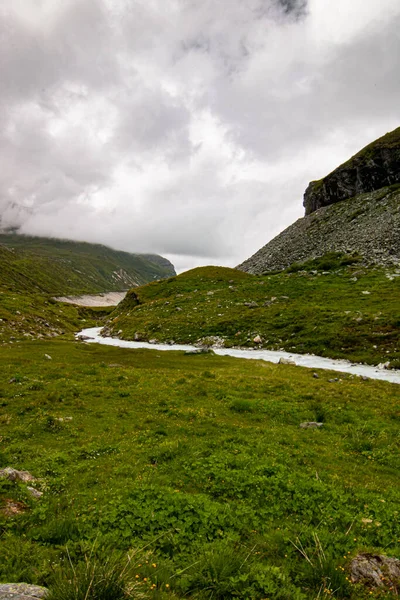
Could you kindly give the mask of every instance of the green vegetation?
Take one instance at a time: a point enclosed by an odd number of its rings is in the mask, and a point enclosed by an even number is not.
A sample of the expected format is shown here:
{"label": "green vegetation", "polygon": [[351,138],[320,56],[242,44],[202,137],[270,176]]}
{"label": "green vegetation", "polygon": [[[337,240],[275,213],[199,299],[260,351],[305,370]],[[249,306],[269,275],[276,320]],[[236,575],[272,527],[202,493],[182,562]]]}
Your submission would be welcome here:
{"label": "green vegetation", "polygon": [[[214,342],[213,337],[221,338],[225,346],[261,347],[276,350],[281,348],[298,353],[310,353],[335,358],[346,358],[354,361],[375,364],[390,362],[392,368],[400,368],[400,277],[394,268],[368,268],[357,265],[357,258],[334,253],[300,265],[293,265],[287,272],[257,276],[221,267],[201,267],[172,278],[132,290],[112,314],[108,326],[109,333],[127,339],[155,339],[164,342],[194,343],[201,339],[205,344]],[[261,337],[261,344],[253,341],[257,336]]]}
{"label": "green vegetation", "polygon": [[1,274],[0,289],[24,292],[36,292],[54,295],[65,295],[125,290],[130,287],[174,275],[174,267],[166,260],[159,256],[132,254],[114,250],[105,246],[86,243],[11,234],[0,234],[0,268]]}
{"label": "green vegetation", "polygon": [[83,309],[55,302],[50,296],[100,292],[126,289],[132,285],[141,284],[174,274],[173,266],[160,256],[137,255],[116,251],[104,246],[53,239],[29,237],[15,234],[0,234],[0,342],[20,340],[29,337],[47,337],[77,330],[83,326],[97,323],[111,311],[104,309]]}
{"label": "green vegetation", "polygon": [[[308,369],[221,357],[210,354],[188,357],[181,353],[123,349],[78,343],[59,338],[47,341],[33,340],[0,348],[0,468],[9,466],[32,473],[38,480],[31,485],[44,493],[38,500],[30,496],[25,484],[0,479],[0,580],[34,583],[50,586],[54,600],[117,600],[124,597],[164,599],[246,599],[295,600],[371,598],[370,593],[349,583],[348,566],[353,555],[370,550],[400,557],[399,425],[398,386],[345,376],[332,384],[332,373],[320,371],[317,380]],[[236,286],[263,281],[235,271],[230,276]],[[322,429],[300,429],[301,421],[323,420]],[[223,284],[221,270],[214,270],[215,289]],[[185,276],[164,285],[185,287]],[[154,286],[147,286],[138,295],[153,294]],[[375,592],[372,597],[394,598],[398,596]]]}

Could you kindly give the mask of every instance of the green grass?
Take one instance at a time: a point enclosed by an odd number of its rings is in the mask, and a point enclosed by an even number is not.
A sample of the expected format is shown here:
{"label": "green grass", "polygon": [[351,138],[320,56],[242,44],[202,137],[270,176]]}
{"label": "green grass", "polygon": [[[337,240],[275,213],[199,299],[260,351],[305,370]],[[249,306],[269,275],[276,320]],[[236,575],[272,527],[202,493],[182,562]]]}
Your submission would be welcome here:
{"label": "green grass", "polygon": [[112,307],[93,308],[76,306],[64,303],[59,303],[43,295],[32,293],[25,294],[5,292],[0,290],[0,344],[6,345],[19,342],[31,338],[40,338],[53,337],[73,333],[85,327],[100,325],[113,309]]}
{"label": "green grass", "polygon": [[46,238],[25,236],[11,233],[9,234],[0,234],[0,268],[1,274],[0,289],[11,291],[43,293],[55,295],[61,295],[125,290],[130,287],[174,275],[174,267],[165,259],[156,255],[141,255],[118,251],[101,245]]}
{"label": "green grass", "polygon": [[[353,263],[357,257],[345,257],[334,254],[300,265],[293,265],[289,271],[262,276],[255,276],[232,269],[217,267],[202,267],[169,279],[133,289],[112,314],[108,326],[109,332],[125,339],[156,339],[163,342],[195,343],[199,340],[212,342],[213,335],[222,338],[226,346],[262,347],[275,350],[280,348],[297,353],[307,353],[374,364],[390,362],[393,368],[400,368],[400,279],[394,268],[366,268]],[[262,344],[253,343],[256,336],[261,336]]]}
{"label": "green grass", "polygon": [[[27,581],[50,586],[53,596],[65,600],[84,598],[94,572],[101,577],[111,565],[119,586],[119,565],[129,563],[132,569],[124,580],[124,594],[154,599],[219,598],[310,600],[327,597],[357,599],[372,596],[347,582],[347,568],[352,556],[365,549],[400,557],[399,485],[399,390],[397,385],[345,376],[331,384],[332,373],[321,371],[317,380],[308,369],[208,355],[189,357],[180,353],[122,349],[57,340],[29,341],[0,348],[0,466],[27,470],[40,479],[35,485],[45,493],[38,501],[30,497],[24,485],[0,480],[0,496],[3,507],[11,500],[23,503],[27,510],[10,518],[0,509],[0,581]],[[322,418],[325,424],[321,430],[300,430],[300,422]],[[93,599],[119,597],[118,589],[107,596],[103,585]],[[253,279],[238,273],[236,282]]]}

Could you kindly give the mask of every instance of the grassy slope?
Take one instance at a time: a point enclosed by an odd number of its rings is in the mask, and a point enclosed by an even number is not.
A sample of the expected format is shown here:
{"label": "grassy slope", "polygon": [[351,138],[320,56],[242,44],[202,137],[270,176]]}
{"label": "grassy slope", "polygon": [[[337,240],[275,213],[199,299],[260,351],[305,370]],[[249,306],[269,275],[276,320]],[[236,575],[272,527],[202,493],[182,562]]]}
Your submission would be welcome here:
{"label": "grassy slope", "polygon": [[175,274],[172,266],[160,257],[142,256],[114,250],[104,246],[85,243],[45,238],[31,237],[14,234],[0,234],[0,286],[22,291],[36,291],[56,295],[92,293],[124,289]]}
{"label": "grassy slope", "polygon": [[[135,558],[133,575],[147,598],[242,598],[287,600],[372,597],[348,583],[346,569],[352,555],[364,550],[373,550],[400,557],[399,492],[398,386],[344,376],[340,383],[328,383],[332,375],[323,371],[316,380],[308,369],[205,355],[188,357],[176,352],[135,351],[58,341],[31,341],[0,350],[0,416],[1,428],[0,465],[26,469],[39,478],[44,495],[39,501],[30,499],[23,484],[0,483],[0,502],[22,501],[28,509],[22,514],[7,518],[1,510],[0,581],[25,581],[51,585],[53,568],[69,569],[64,547],[68,546],[73,563],[94,549],[104,559],[111,554],[107,547],[122,551],[149,546]],[[325,421],[323,430],[300,430],[299,423],[305,420]],[[312,564],[294,547],[302,548]],[[319,542],[326,555],[318,554]]]}
{"label": "grassy slope", "polygon": [[[322,270],[336,264],[332,261],[320,260],[307,265],[307,271],[284,273],[260,277],[230,269],[214,267],[199,268],[161,282],[155,283],[133,290],[115,311],[109,324],[112,333],[126,339],[133,339],[136,332],[144,339],[156,338],[161,341],[194,342],[208,336],[219,336],[224,338],[226,346],[260,346],[252,341],[259,334],[263,340],[262,347],[303,353],[308,352],[335,358],[343,358],[373,364],[390,361],[393,367],[400,367],[400,341],[399,337],[400,317],[400,277],[388,278],[387,270],[345,266],[328,272]],[[248,307],[245,303],[255,303],[256,307]],[[140,304],[135,306],[138,297]]]}
{"label": "grassy slope", "polygon": [[[50,295],[63,295],[109,291],[126,289],[136,283],[140,284],[170,275],[174,268],[162,257],[142,256],[116,251],[104,246],[51,239],[28,237],[15,234],[0,234],[0,343],[22,339],[27,336],[51,336],[76,330],[103,315],[108,311],[85,311],[72,306],[56,304],[50,299]],[[122,271],[122,279],[115,276]]]}

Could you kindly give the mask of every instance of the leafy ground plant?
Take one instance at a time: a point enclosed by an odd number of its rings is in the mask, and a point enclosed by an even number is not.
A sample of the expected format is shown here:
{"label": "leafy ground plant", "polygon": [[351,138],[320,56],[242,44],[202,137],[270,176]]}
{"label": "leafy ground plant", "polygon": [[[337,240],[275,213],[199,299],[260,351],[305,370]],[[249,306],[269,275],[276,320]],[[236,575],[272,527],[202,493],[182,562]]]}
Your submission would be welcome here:
{"label": "leafy ground plant", "polygon": [[[380,594],[357,588],[346,580],[351,557],[365,550],[400,558],[399,486],[400,456],[398,385],[344,375],[333,379],[330,372],[320,371],[317,379],[310,370],[206,354],[187,356],[177,351],[130,350],[57,339],[0,346],[0,458],[2,466],[29,471],[36,479],[30,484],[44,495],[32,498],[26,484],[0,479],[0,580],[40,584],[52,588],[58,599],[77,599],[94,589],[102,600],[102,593],[147,595],[150,599],[217,598],[304,600],[329,597],[358,600]],[[299,428],[300,423],[319,417],[325,424],[318,430]],[[132,571],[124,570],[131,548],[145,548],[131,560]],[[98,588],[111,567],[110,587]]]}

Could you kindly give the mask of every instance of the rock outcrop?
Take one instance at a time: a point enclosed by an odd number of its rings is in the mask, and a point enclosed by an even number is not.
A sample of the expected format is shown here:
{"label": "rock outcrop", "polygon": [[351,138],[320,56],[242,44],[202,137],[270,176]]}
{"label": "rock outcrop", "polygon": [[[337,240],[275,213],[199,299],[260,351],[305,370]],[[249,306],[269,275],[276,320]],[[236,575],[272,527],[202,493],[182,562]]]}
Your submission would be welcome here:
{"label": "rock outcrop", "polygon": [[40,599],[45,597],[47,593],[47,589],[43,587],[24,583],[5,583],[0,585],[0,600],[35,600]]}
{"label": "rock outcrop", "polygon": [[304,195],[305,214],[308,215],[322,207],[352,198],[357,195],[374,191],[400,182],[400,127],[380,138],[367,146],[345,163],[340,166],[331,173],[319,181],[312,181],[307,188]]}
{"label": "rock outcrop", "polygon": [[323,256],[328,253],[356,254],[362,257],[363,264],[392,265],[400,265],[400,127],[369,145],[322,180],[311,182],[304,195],[305,217],[298,220],[236,268],[254,274],[262,274],[269,271],[282,270],[296,262],[301,263]]}

